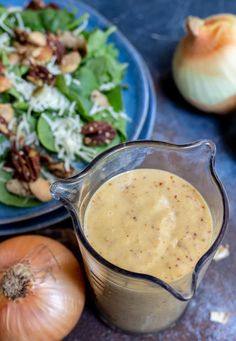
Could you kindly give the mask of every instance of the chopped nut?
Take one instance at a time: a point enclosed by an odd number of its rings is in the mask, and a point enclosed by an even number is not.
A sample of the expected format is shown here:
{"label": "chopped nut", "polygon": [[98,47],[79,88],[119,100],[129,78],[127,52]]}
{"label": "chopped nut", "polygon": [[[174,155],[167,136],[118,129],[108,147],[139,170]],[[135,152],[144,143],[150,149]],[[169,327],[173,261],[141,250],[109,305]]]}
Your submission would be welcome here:
{"label": "chopped nut", "polygon": [[66,178],[73,175],[75,172],[75,171],[71,166],[69,170],[67,170],[66,171],[65,166],[63,162],[49,162],[47,165],[48,170],[52,173],[59,178]]}
{"label": "chopped nut", "polygon": [[17,41],[18,42],[24,44],[27,42],[28,36],[28,32],[25,31],[20,28],[18,28],[18,27],[14,29],[15,34],[15,38]]}
{"label": "chopped nut", "polygon": [[49,188],[50,188],[50,184],[49,181],[46,180],[40,177],[35,181],[29,183],[29,187],[32,193],[38,199],[43,202],[46,202],[51,200],[52,198]]}
{"label": "chopped nut", "polygon": [[40,0],[32,0],[26,7],[26,9],[37,10],[39,10],[45,8],[51,8],[55,10],[59,9],[59,6],[55,3],[50,3],[47,5],[45,5],[44,1]]}
{"label": "chopped nut", "polygon": [[17,51],[18,61],[19,61],[23,64],[28,66],[38,64],[43,64],[48,63],[51,59],[53,55],[53,53],[52,49],[48,46],[42,47],[38,47],[34,45],[28,44],[23,45],[18,43],[19,42],[15,42],[14,45]]}
{"label": "chopped nut", "polygon": [[14,111],[11,105],[12,104],[7,103],[5,104],[0,104],[0,116],[3,117],[7,124],[8,123],[12,120],[12,119],[14,115]]}
{"label": "chopped nut", "polygon": [[40,49],[35,46],[30,44],[21,44],[17,42],[14,42],[13,44],[16,49],[16,51],[18,54],[20,59],[27,58],[33,57],[32,56],[34,52],[35,54],[35,50]]}
{"label": "chopped nut", "polygon": [[82,57],[84,57],[87,53],[87,44],[85,38],[83,36],[79,36],[77,39],[77,49]]}
{"label": "chopped nut", "polygon": [[51,85],[53,84],[55,80],[55,76],[48,71],[46,67],[39,65],[34,65],[36,66],[32,66],[27,76],[27,79],[38,86],[42,86],[45,83]]}
{"label": "chopped nut", "polygon": [[8,57],[9,63],[12,65],[18,64],[20,62],[20,58],[18,54],[14,52],[10,53],[9,52]]}
{"label": "chopped nut", "polygon": [[7,91],[11,88],[11,84],[12,85],[10,80],[5,76],[1,74],[0,75],[0,93]]}
{"label": "chopped nut", "polygon": [[19,179],[9,179],[11,180],[7,181],[6,186],[7,190],[12,193],[16,195],[25,197],[30,196],[31,192],[30,192],[28,184],[26,182],[18,180]]}
{"label": "chopped nut", "polygon": [[13,46],[14,46],[17,52],[17,53],[21,55],[26,54],[27,50],[29,53],[28,49],[29,51],[29,47],[30,46],[21,44],[18,42],[13,42]]}
{"label": "chopped nut", "polygon": [[45,5],[43,0],[32,0],[26,7],[26,9],[37,10],[39,10],[45,8]]}
{"label": "chopped nut", "polygon": [[60,68],[63,73],[71,73],[75,71],[79,65],[81,61],[81,57],[79,53],[77,52],[72,52],[70,53],[69,53],[63,57],[60,66]]}
{"label": "chopped nut", "polygon": [[65,49],[63,45],[56,36],[52,33],[48,33],[47,42],[49,47],[52,49],[53,53],[56,57],[57,62],[59,63],[61,62],[65,52]]}
{"label": "chopped nut", "polygon": [[82,127],[81,134],[85,135],[84,142],[85,145],[95,146],[97,145],[108,144],[114,139],[116,135],[116,131],[115,130],[110,123],[106,122],[99,121],[95,121],[89,123]]}
{"label": "chopped nut", "polygon": [[35,31],[33,32],[28,33],[27,41],[31,44],[38,46],[39,46],[43,47],[47,45],[47,41],[46,37],[43,33]]}
{"label": "chopped nut", "polygon": [[91,95],[91,101],[96,104],[104,108],[106,108],[110,106],[110,105],[107,98],[104,94],[97,90],[94,90]]}
{"label": "chopped nut", "polygon": [[40,55],[41,51],[42,48],[40,47],[36,47],[36,48],[32,50],[31,56],[34,58],[36,58]]}
{"label": "chopped nut", "polygon": [[10,132],[8,128],[8,125],[5,119],[1,116],[0,117],[0,133],[4,134],[6,136],[10,136]]}
{"label": "chopped nut", "polygon": [[49,62],[52,59],[53,53],[52,49],[50,47],[46,46],[47,47],[40,48],[40,50],[38,56],[36,57],[37,61],[44,64]]}
{"label": "chopped nut", "polygon": [[11,151],[11,161],[13,166],[15,170],[15,176],[19,179],[27,182],[34,181],[37,179],[40,173],[40,158],[38,153],[36,149],[25,145],[24,149],[19,151],[14,148]]}
{"label": "chopped nut", "polygon": [[76,36],[73,32],[69,31],[68,31],[61,33],[59,36],[59,40],[63,45],[66,48],[75,50],[79,50],[80,53],[83,57],[86,53],[86,42],[85,38],[80,36]]}

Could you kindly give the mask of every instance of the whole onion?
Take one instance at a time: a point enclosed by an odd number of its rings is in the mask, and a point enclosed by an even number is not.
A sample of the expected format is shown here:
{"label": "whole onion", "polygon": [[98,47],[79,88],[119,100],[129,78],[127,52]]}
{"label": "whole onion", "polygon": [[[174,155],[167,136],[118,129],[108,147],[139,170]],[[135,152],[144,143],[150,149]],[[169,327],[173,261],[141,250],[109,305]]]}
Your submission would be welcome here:
{"label": "whole onion", "polygon": [[175,82],[179,90],[185,99],[198,108],[207,112],[226,113],[236,108],[236,16],[229,14],[222,14],[202,19],[195,17],[188,17],[186,23],[186,35],[179,43],[175,52],[173,62],[173,74]]}
{"label": "whole onion", "polygon": [[57,341],[63,339],[72,329],[78,321],[83,309],[85,301],[85,292],[84,283],[81,270],[77,260],[69,250],[57,241],[41,236],[21,236],[4,241],[0,245],[0,341]]}

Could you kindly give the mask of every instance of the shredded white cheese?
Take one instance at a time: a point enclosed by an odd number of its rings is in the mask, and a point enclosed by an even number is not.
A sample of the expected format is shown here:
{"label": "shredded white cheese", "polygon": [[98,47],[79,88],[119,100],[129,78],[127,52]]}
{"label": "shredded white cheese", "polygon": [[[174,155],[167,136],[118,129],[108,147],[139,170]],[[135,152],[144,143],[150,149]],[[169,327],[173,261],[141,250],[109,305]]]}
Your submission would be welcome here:
{"label": "shredded white cheese", "polygon": [[15,88],[22,96],[25,100],[29,101],[32,95],[32,94],[36,87],[31,83],[26,81],[22,78],[17,76],[17,75],[12,72],[6,72],[7,77],[10,79],[12,83]]}
{"label": "shredded white cheese", "polygon": [[114,107],[109,106],[107,109],[114,119],[118,119],[119,117],[123,118],[127,121],[131,121],[131,120],[127,115],[126,113],[122,111],[118,112],[115,112],[113,108]]}
{"label": "shredded white cheese", "polygon": [[5,14],[4,12],[0,18],[0,27],[5,31],[12,36],[14,35],[14,33],[7,25],[6,26],[4,22],[8,15],[8,14],[6,11]]}
{"label": "shredded white cheese", "polygon": [[18,27],[23,30],[25,30],[25,28],[24,23],[20,14],[19,13],[18,11],[15,15],[16,19],[18,23]]}
{"label": "shredded white cheese", "polygon": [[50,126],[55,140],[55,147],[58,154],[58,158],[62,159],[65,164],[65,168],[68,170],[70,167],[71,162],[75,160],[76,156],[80,156],[80,150],[82,145],[81,124],[79,115],[71,115],[62,118],[58,118],[54,121],[50,119],[46,114],[42,114],[44,118]]}
{"label": "shredded white cheese", "polygon": [[74,34],[78,36],[79,35],[87,28],[88,23],[88,19],[86,19],[80,26],[73,31]]}
{"label": "shredded white cheese", "polygon": [[218,323],[223,324],[225,325],[228,321],[230,317],[231,314],[228,312],[219,312],[213,311],[211,312],[210,313],[210,319],[213,323],[214,322]]}
{"label": "shredded white cheese", "polygon": [[76,102],[72,102],[69,108],[69,115],[73,114],[75,112]]}
{"label": "shredded white cheese", "polygon": [[57,111],[63,111],[63,112],[69,108],[71,104],[69,100],[55,88],[47,85],[44,85],[43,89],[39,95],[35,96],[31,96],[29,100],[29,103],[33,110],[37,111],[38,112],[43,112],[47,109],[51,109]]}
{"label": "shredded white cheese", "polygon": [[8,129],[10,130],[14,130],[16,128],[17,124],[17,118],[14,116],[10,121],[8,125]]}
{"label": "shredded white cheese", "polygon": [[10,14],[18,12],[20,12],[24,9],[20,6],[10,6],[6,8],[7,13]]}
{"label": "shredded white cheese", "polygon": [[14,36],[14,33],[12,29],[7,26],[4,22],[9,15],[14,13],[18,13],[18,12],[22,11],[22,7],[9,7],[5,10],[7,11],[3,13],[0,18],[0,27],[5,31],[12,36]]}
{"label": "shredded white cheese", "polygon": [[96,103],[95,102],[89,112],[89,115],[92,116],[105,110],[105,108],[101,106]]}
{"label": "shredded white cheese", "polygon": [[5,32],[0,35],[0,50],[6,51],[7,52],[11,52],[15,51],[15,48],[11,46],[9,46],[10,44],[10,39],[9,35]]}
{"label": "shredded white cheese", "polygon": [[56,63],[56,57],[54,56],[47,65],[47,68],[50,73],[54,75],[58,75],[62,73],[59,67]]}
{"label": "shredded white cheese", "polygon": [[116,87],[115,83],[111,82],[107,83],[105,83],[100,86],[99,89],[101,91],[108,91]]}
{"label": "shredded white cheese", "polygon": [[70,74],[66,74],[64,75],[65,81],[67,86],[70,86],[72,81],[72,76]]}
{"label": "shredded white cheese", "polygon": [[227,245],[223,246],[225,245],[220,245],[213,259],[217,262],[228,257],[230,254],[229,247],[228,243]]}
{"label": "shredded white cheese", "polygon": [[80,86],[81,84],[79,80],[78,79],[74,79],[73,77],[72,81],[75,85]]}
{"label": "shredded white cheese", "polygon": [[18,124],[16,132],[16,143],[17,149],[20,145],[24,144],[29,145],[34,144],[38,144],[38,140],[37,135],[35,131],[32,132],[30,126],[28,119],[26,114],[23,114],[19,123]]}
{"label": "shredded white cheese", "polygon": [[96,103],[95,102],[89,112],[89,115],[92,116],[98,113],[103,112],[104,112],[104,115],[102,116],[106,117],[105,112],[108,111],[114,119],[117,119],[122,118],[126,120],[127,121],[131,121],[131,120],[127,115],[126,113],[122,111],[121,112],[117,112],[112,108],[114,107],[108,106],[110,107],[105,107],[101,106]]}

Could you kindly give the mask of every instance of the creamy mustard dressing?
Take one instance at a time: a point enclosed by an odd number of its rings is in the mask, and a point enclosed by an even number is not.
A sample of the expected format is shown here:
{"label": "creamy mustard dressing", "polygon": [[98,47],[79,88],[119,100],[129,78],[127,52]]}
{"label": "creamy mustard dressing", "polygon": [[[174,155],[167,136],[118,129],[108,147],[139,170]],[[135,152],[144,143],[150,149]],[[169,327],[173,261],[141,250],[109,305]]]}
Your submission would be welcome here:
{"label": "creamy mustard dressing", "polygon": [[167,282],[174,282],[192,271],[199,258],[206,252],[212,242],[213,232],[211,213],[205,201],[199,192],[189,183],[183,179],[171,173],[165,171],[152,169],[139,169],[120,174],[112,178],[101,186],[92,197],[86,210],[85,219],[85,234],[88,240],[95,250],[107,260],[123,269],[155,276]]}

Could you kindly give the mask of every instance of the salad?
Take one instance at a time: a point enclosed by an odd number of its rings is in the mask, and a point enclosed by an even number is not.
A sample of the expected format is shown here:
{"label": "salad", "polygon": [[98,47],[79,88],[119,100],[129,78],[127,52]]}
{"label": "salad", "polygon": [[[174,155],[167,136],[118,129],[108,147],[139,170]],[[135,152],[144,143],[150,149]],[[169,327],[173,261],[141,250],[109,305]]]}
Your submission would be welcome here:
{"label": "salad", "polygon": [[127,65],[118,62],[118,51],[113,44],[107,42],[108,37],[114,32],[115,26],[103,31],[98,28],[91,31],[86,30],[89,18],[87,14],[77,18],[75,12],[60,8],[54,4],[45,5],[41,0],[33,0],[25,8],[0,6],[0,171],[0,203],[21,207],[31,207],[50,200],[49,183],[56,178],[65,178],[75,173],[76,162],[80,161],[89,162],[98,154],[107,148],[126,140],[126,129],[127,117],[123,110],[122,93],[122,83]]}

